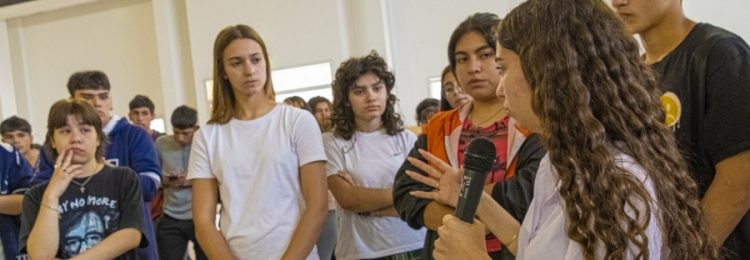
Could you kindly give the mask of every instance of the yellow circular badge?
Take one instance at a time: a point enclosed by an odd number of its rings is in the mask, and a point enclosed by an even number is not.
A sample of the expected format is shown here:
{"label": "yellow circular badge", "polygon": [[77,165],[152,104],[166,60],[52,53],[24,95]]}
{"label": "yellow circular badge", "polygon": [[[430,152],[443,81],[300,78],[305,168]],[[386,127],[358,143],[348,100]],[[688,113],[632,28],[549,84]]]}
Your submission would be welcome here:
{"label": "yellow circular badge", "polygon": [[661,96],[660,100],[664,109],[665,113],[665,122],[668,127],[673,127],[678,123],[681,116],[681,103],[678,97],[672,92],[666,92]]}

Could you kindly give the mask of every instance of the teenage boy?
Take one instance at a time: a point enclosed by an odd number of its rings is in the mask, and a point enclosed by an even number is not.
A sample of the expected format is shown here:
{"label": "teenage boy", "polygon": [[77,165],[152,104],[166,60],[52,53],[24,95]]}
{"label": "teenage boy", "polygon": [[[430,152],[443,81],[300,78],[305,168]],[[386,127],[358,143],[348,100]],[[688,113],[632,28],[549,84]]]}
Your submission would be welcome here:
{"label": "teenage boy", "polygon": [[129,102],[129,118],[133,125],[138,126],[144,129],[155,143],[157,138],[165,134],[152,129],[151,128],[151,122],[155,117],[154,110],[155,112],[155,106],[153,102],[147,96],[141,95],[137,95]]}
{"label": "teenage boy", "polygon": [[4,120],[0,124],[0,134],[2,137],[2,142],[12,145],[24,157],[31,167],[31,175],[33,179],[38,172],[40,159],[40,149],[34,146],[31,126],[27,120],[16,116],[13,116]]}
{"label": "teenage boy", "polygon": [[684,16],[681,0],[611,0],[613,6],[631,32],[640,35],[645,49],[644,61],[658,71],[667,93],[661,98],[665,104],[669,124],[674,128],[681,148],[685,154],[698,184],[709,233],[718,245],[722,245],[726,259],[750,259],[750,165],[750,84],[750,48],[745,41],[733,33],[706,23],[697,23]]}
{"label": "teenage boy", "polygon": [[4,143],[0,143],[0,244],[0,258],[5,259],[15,259],[19,252],[18,243],[20,224],[19,216],[21,212],[22,208],[23,193],[28,189],[28,183],[30,176],[30,168],[18,151],[12,146]]}
{"label": "teenage boy", "polygon": [[192,218],[192,193],[191,182],[186,177],[193,136],[198,129],[197,110],[184,105],[176,108],[171,117],[174,135],[160,137],[157,141],[156,145],[162,167],[163,175],[164,213],[157,223],[157,235],[160,259],[184,259],[189,240],[193,242],[197,259],[207,259],[196,240],[194,224]]}

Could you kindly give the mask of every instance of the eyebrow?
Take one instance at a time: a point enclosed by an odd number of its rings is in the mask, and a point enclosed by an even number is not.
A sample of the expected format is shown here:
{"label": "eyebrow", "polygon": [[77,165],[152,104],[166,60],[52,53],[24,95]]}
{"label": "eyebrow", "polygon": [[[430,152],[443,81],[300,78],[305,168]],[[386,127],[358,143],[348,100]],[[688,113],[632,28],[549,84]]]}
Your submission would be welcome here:
{"label": "eyebrow", "polygon": [[[379,80],[369,86],[376,86],[380,84],[384,84],[383,83],[382,79],[377,79]],[[358,85],[355,83],[353,87],[354,88],[365,88],[367,87],[366,85],[362,86],[364,85]]]}
{"label": "eyebrow", "polygon": [[[240,55],[238,56],[233,56],[228,58],[228,60],[243,60],[244,58],[244,56]],[[247,56],[252,57],[256,57],[262,55],[262,53],[258,52],[256,52],[249,55]]]}
{"label": "eyebrow", "polygon": [[[473,51],[473,53],[478,53],[483,51],[487,49],[493,49],[490,46],[485,44],[486,45],[481,46]],[[468,55],[468,53],[464,51],[456,51],[454,55]]]}

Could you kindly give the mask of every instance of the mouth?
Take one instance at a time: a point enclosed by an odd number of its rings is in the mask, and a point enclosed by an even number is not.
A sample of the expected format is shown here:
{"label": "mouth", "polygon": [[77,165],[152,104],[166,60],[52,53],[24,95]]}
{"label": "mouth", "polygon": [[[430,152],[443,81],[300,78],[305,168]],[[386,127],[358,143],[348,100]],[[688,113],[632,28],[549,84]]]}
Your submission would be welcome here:
{"label": "mouth", "polygon": [[85,150],[78,148],[71,148],[68,150],[74,154],[84,154],[85,152]]}
{"label": "mouth", "polygon": [[626,12],[617,12],[617,14],[622,20],[623,18],[623,20],[632,18],[634,16],[630,13]]}
{"label": "mouth", "polygon": [[378,106],[368,106],[367,105],[366,110],[371,112],[374,111],[378,111],[380,107]]}
{"label": "mouth", "polygon": [[474,85],[479,84],[485,82],[485,80],[479,79],[473,79],[469,81],[469,85]]}

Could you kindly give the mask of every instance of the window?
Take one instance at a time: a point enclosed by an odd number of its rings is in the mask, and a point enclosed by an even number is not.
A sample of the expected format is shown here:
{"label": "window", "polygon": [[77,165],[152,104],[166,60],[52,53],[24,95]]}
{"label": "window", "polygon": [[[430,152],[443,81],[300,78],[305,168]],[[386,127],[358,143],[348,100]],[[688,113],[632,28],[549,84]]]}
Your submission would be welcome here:
{"label": "window", "polygon": [[165,122],[163,118],[155,118],[155,119],[151,121],[150,128],[159,132],[164,133],[165,133]]}
{"label": "window", "polygon": [[277,102],[282,102],[285,98],[293,96],[299,96],[305,100],[309,99],[316,96],[322,96],[332,101],[332,92],[331,88],[332,76],[331,66],[330,62],[316,64],[276,70],[272,71],[272,75]]}
{"label": "window", "polygon": [[430,93],[430,97],[440,100],[441,98],[441,93],[442,89],[441,82],[441,78],[439,77],[428,78],[429,84]]}

